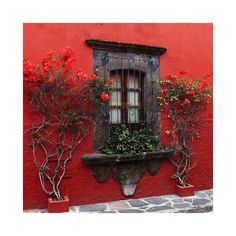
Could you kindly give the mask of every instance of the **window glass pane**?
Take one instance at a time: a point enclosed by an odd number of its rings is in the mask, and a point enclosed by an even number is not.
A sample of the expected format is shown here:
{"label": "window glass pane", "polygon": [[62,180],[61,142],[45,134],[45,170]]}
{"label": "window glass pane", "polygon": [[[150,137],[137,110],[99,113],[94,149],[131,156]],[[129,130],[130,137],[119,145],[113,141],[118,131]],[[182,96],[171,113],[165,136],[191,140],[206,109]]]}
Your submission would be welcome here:
{"label": "window glass pane", "polygon": [[113,106],[120,106],[121,104],[121,91],[112,91],[110,101],[110,105]]}
{"label": "window glass pane", "polygon": [[121,123],[121,110],[119,109],[114,108],[110,109],[109,116],[110,114],[110,123]]}
{"label": "window glass pane", "polygon": [[138,108],[129,108],[128,111],[128,123],[139,123],[139,113]]}
{"label": "window glass pane", "polygon": [[129,74],[128,77],[128,88],[131,89],[138,89],[139,87],[139,78],[134,76],[135,75]]}
{"label": "window glass pane", "polygon": [[134,106],[138,106],[139,104],[139,92],[133,91],[128,91],[128,105]]}
{"label": "window glass pane", "polygon": [[112,80],[113,81],[112,86],[114,88],[121,88],[121,73],[120,75],[117,71],[117,74],[115,73],[110,76],[110,77]]}

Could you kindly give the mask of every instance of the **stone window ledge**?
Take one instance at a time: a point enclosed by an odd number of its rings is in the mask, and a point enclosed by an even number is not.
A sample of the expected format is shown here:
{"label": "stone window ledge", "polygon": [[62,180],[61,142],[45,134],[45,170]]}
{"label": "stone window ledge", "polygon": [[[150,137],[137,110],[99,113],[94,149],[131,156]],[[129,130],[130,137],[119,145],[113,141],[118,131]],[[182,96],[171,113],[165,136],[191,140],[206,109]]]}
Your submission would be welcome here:
{"label": "stone window ledge", "polygon": [[169,150],[161,150],[159,151],[141,153],[136,155],[121,155],[123,154],[109,155],[96,153],[83,155],[82,159],[86,164],[92,168],[95,177],[97,181],[101,183],[105,182],[111,171],[113,177],[121,186],[122,191],[125,196],[129,196],[134,194],[136,189],[137,184],[144,174],[146,169],[151,175],[155,175],[158,171],[160,167],[161,161],[170,157],[173,155],[173,151]]}

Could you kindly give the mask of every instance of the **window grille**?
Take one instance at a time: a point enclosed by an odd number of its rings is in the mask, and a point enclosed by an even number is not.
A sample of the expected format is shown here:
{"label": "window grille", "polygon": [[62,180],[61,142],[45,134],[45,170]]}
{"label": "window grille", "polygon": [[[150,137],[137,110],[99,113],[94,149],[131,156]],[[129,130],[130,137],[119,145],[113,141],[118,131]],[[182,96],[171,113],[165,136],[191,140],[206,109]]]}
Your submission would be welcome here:
{"label": "window grille", "polygon": [[144,88],[145,72],[142,71],[143,68],[150,68],[150,76],[152,73],[152,67],[150,66],[152,62],[149,57],[147,60],[133,57],[128,58],[126,57],[117,57],[105,55],[102,61],[104,66],[108,69],[104,72],[105,76],[110,77],[113,82],[112,85],[112,92],[110,97],[109,106],[109,118],[110,128],[124,124],[131,130],[138,129],[145,126],[144,107]]}

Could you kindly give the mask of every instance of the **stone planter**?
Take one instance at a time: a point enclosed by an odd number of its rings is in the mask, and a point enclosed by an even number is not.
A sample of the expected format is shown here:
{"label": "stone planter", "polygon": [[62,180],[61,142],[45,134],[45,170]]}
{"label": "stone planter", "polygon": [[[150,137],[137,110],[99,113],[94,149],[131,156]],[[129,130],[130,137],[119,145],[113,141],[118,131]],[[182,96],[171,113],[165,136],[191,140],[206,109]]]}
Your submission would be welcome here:
{"label": "stone planter", "polygon": [[175,191],[178,196],[183,197],[190,196],[194,196],[195,187],[193,185],[189,185],[185,186],[176,185]]}
{"label": "stone planter", "polygon": [[69,212],[69,200],[68,196],[64,196],[63,198],[65,199],[61,200],[55,200],[51,198],[48,199],[48,213],[56,213]]}
{"label": "stone planter", "polygon": [[160,150],[153,152],[148,152],[135,155],[129,155],[117,154],[113,155],[99,154],[87,154],[82,157],[83,161],[92,168],[95,177],[97,181],[101,183],[105,182],[111,171],[113,177],[121,186],[122,191],[125,196],[130,196],[134,194],[138,182],[144,174],[146,169],[151,175],[155,175],[159,171],[161,161],[172,156],[174,151],[168,150]]}

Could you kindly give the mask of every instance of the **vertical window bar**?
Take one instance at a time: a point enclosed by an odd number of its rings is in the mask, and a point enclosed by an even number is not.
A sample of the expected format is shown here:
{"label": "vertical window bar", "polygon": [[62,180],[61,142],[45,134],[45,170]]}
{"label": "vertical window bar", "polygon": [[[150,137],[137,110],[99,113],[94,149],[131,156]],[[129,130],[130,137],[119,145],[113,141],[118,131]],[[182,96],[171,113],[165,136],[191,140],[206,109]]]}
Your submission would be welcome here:
{"label": "vertical window bar", "polygon": [[136,125],[137,121],[136,118],[137,120],[136,113],[136,83],[135,68],[135,58],[134,60],[134,104],[133,108],[134,112],[134,128],[136,131]]}
{"label": "vertical window bar", "polygon": [[[116,101],[115,105],[118,106],[118,89],[117,91],[118,85],[118,79],[117,70],[117,66],[116,67],[116,69],[115,74],[116,72],[115,77],[115,85],[116,97]],[[117,111],[116,117],[117,115],[116,119],[117,123],[116,121],[117,125],[119,123],[119,119],[118,115],[119,117],[118,113],[119,115],[118,107],[115,108],[117,108],[116,112]],[[117,57],[116,59],[116,65],[117,65]]]}
{"label": "vertical window bar", "polygon": [[122,84],[121,82],[122,96],[122,123],[125,123],[125,86],[124,71],[124,61],[125,60],[121,59],[122,61],[122,67],[121,74],[121,78]]}
{"label": "vertical window bar", "polygon": [[[142,109],[141,111],[142,107],[141,97],[142,91],[141,76],[141,67],[139,71],[138,82],[139,89],[138,96],[139,101],[138,104],[139,106],[138,110],[139,114],[139,119],[140,125],[143,121],[142,120]],[[139,60],[139,67],[140,65],[140,58]]]}
{"label": "vertical window bar", "polygon": [[130,106],[130,102],[131,100],[129,88],[130,86],[130,70],[129,59],[127,59],[128,61],[128,70],[127,74],[128,72],[127,85],[127,97],[128,95],[127,102],[127,111],[126,109],[127,117],[127,122],[129,131],[131,131],[132,127],[131,123],[129,122]]}
{"label": "vertical window bar", "polygon": [[[151,82],[151,94],[152,98],[151,96],[152,101],[152,105],[154,101],[154,90],[153,81],[152,68],[150,67]],[[153,110],[151,110],[151,123],[155,122],[154,121]]]}
{"label": "vertical window bar", "polygon": [[[113,108],[109,107],[109,111],[111,112],[109,112],[110,116],[110,123],[112,124],[113,122],[113,116],[112,118],[113,114],[112,115],[113,111]],[[111,57],[108,58],[109,62],[109,74],[108,72],[109,76],[108,76],[110,80],[111,78],[111,72],[110,67],[111,69],[110,63],[112,59],[111,58]],[[112,102],[113,92],[112,90],[111,95],[109,102],[110,102],[111,106],[113,105]],[[112,125],[111,126],[110,124],[110,129],[111,127]]]}

